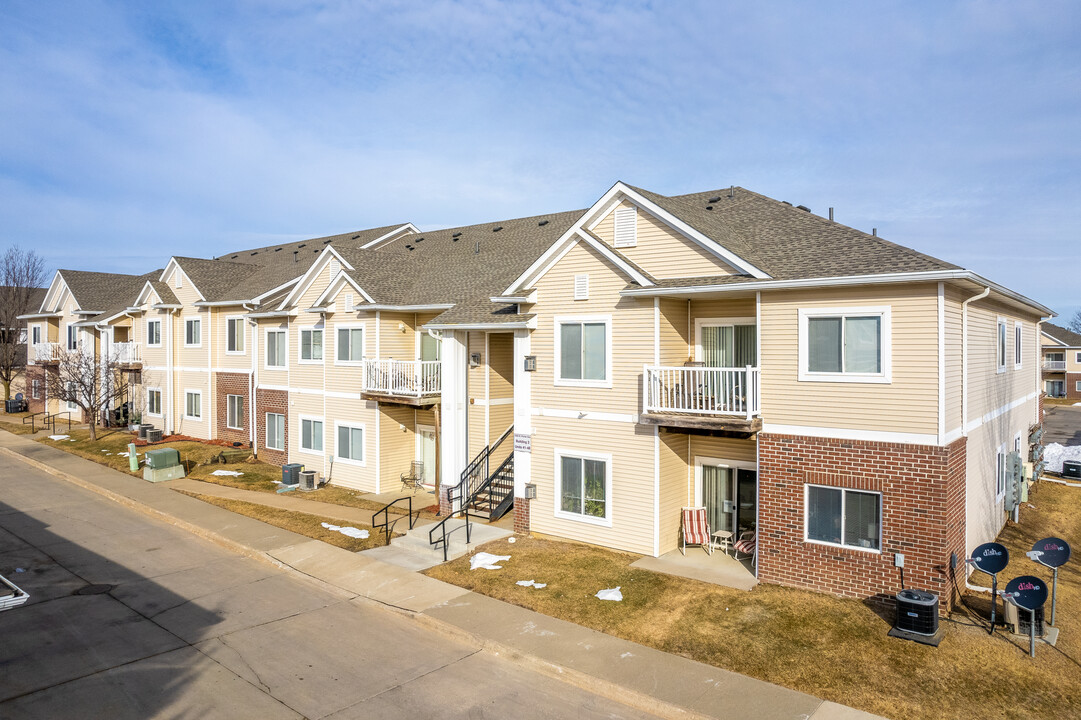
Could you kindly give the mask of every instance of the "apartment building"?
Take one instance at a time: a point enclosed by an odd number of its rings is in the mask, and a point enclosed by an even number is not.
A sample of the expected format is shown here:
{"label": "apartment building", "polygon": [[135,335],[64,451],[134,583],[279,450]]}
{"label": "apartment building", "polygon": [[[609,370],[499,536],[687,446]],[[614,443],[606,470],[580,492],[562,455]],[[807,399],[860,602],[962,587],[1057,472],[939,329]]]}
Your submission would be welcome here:
{"label": "apartment building", "polygon": [[336,484],[368,491],[391,491],[411,462],[420,460],[426,480],[464,493],[440,498],[443,505],[475,501],[482,487],[494,515],[513,505],[516,530],[656,556],[677,548],[681,506],[706,506],[712,529],[756,533],[758,579],[855,597],[890,596],[902,587],[898,563],[903,554],[905,584],[948,594],[951,559],[994,537],[1005,522],[1006,459],[1012,451],[1027,456],[1030,430],[1041,421],[1041,321],[1052,311],[970,271],[742,188],[668,197],[618,182],[588,209],[422,233],[406,224],[226,254],[210,260],[174,257],[156,277],[143,280],[122,314],[98,319],[100,332],[141,342],[140,402],[168,431],[251,444],[264,461],[305,463]]}
{"label": "apartment building", "polygon": [[1041,339],[1043,352],[1042,363],[1044,390],[1048,396],[1056,398],[1065,398],[1081,401],[1081,335],[1050,323],[1043,323]]}

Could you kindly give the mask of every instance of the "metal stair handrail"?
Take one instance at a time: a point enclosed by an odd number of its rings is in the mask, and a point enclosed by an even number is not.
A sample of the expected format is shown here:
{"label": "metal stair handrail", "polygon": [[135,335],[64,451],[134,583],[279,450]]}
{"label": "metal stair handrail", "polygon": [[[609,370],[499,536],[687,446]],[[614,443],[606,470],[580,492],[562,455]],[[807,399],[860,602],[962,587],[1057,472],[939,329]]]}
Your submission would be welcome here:
{"label": "metal stair handrail", "polygon": [[453,504],[454,499],[451,495],[457,495],[457,499],[461,501],[461,507],[465,507],[474,500],[477,495],[490,478],[489,467],[491,456],[513,432],[513,424],[503,433],[495,443],[484,447],[463,471],[460,477],[460,482],[448,494],[448,500]]}
{"label": "metal stair handrail", "polygon": [[[453,515],[448,515],[429,530],[429,545],[436,545],[441,542],[443,551],[443,559],[445,563],[448,559],[448,532],[446,526],[447,522],[453,519]],[[471,522],[469,517],[468,506],[463,506],[462,513],[465,522],[466,536],[466,545],[470,544],[471,540]],[[434,536],[437,531],[441,531],[441,538],[437,539]]]}
{"label": "metal stair handrail", "polygon": [[[413,496],[402,496],[388,503],[374,513],[373,512],[371,524],[373,531],[383,528],[385,532],[386,543],[390,544],[390,535],[389,508],[402,500],[408,501],[408,506],[409,529],[413,529],[415,522],[412,503]],[[377,524],[376,520],[377,516],[382,513],[384,517],[383,522]],[[417,515],[419,518],[419,509]]]}

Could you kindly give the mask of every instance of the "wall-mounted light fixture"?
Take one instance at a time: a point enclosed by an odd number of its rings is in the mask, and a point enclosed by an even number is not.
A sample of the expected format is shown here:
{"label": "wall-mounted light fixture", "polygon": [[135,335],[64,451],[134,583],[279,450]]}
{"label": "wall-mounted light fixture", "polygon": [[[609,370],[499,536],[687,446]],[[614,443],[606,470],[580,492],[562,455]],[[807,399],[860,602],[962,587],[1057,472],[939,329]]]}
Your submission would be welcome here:
{"label": "wall-mounted light fixture", "polygon": [[536,371],[536,356],[532,355],[524,357],[524,370],[527,372],[532,372]]}
{"label": "wall-mounted light fixture", "polygon": [[475,367],[479,366],[481,362],[481,353],[470,353],[470,366]]}

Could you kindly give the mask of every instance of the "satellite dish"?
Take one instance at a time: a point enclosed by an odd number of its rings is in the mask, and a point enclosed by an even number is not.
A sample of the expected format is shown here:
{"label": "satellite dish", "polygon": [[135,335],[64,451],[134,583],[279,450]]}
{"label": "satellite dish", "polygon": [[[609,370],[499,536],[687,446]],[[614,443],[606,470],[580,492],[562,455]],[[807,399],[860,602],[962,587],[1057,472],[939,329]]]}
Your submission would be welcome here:
{"label": "satellite dish", "polygon": [[1071,556],[1071,550],[1069,544],[1060,538],[1050,537],[1037,541],[1027,555],[1033,560],[1048,567],[1057,568],[1065,564]]}
{"label": "satellite dish", "polygon": [[20,393],[16,393],[15,399],[20,402],[24,401],[24,397],[23,393],[19,392]]}
{"label": "satellite dish", "polygon": [[1047,600],[1048,592],[1046,583],[1040,578],[1033,576],[1020,576],[1010,581],[1007,585],[1005,595],[1011,598],[1015,605],[1027,610],[1034,611],[1042,607]]}
{"label": "satellite dish", "polygon": [[1009,561],[1009,553],[1007,548],[1001,544],[992,542],[980,545],[974,549],[971,558],[974,565],[981,571],[990,575],[996,575],[1005,569]]}

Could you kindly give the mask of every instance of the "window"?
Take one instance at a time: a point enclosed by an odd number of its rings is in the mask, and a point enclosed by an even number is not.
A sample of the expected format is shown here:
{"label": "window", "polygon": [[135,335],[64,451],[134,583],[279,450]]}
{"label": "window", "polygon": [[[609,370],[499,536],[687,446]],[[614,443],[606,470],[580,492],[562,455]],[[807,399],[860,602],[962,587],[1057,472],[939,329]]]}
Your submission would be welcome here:
{"label": "window", "polygon": [[201,319],[197,318],[185,319],[185,347],[197,347],[201,346]]}
{"label": "window", "polygon": [[337,425],[336,457],[347,462],[364,463],[364,426]]}
{"label": "window", "polygon": [[323,360],[323,329],[302,329],[300,332],[300,360],[305,361],[319,362]]}
{"label": "window", "polygon": [[874,307],[799,309],[799,362],[798,377],[799,381],[890,383],[890,358],[891,316],[889,307]]}
{"label": "window", "polygon": [[189,391],[185,391],[185,418],[196,420],[201,420],[201,401],[202,395],[201,391]]}
{"label": "window", "polygon": [[78,389],[74,383],[69,381],[65,385],[65,394],[67,398],[65,405],[65,409],[69,411],[77,411],[81,408],[76,401],[79,395]]}
{"label": "window", "polygon": [[805,536],[808,541],[872,550],[881,550],[881,494],[814,485],[806,485],[805,506]]}
{"label": "window", "polygon": [[1007,324],[1005,319],[999,318],[997,326],[998,335],[997,338],[997,372],[1004,372],[1006,368],[1007,356]]}
{"label": "window", "polygon": [[19,329],[18,340],[18,344],[26,344],[27,340],[27,330],[25,327]]}
{"label": "window", "polygon": [[364,333],[363,328],[339,328],[337,331],[336,358],[338,362],[359,362],[363,359]]}
{"label": "window", "polygon": [[611,460],[610,456],[556,452],[556,457],[559,475],[559,493],[557,499],[556,515],[568,518],[610,524],[610,509],[608,500],[610,492],[610,472]]}
{"label": "window", "polygon": [[1075,362],[1079,364],[1081,364],[1081,352],[1077,352],[1075,355]]}
{"label": "window", "polygon": [[1081,392],[1081,381],[1075,381],[1075,391],[1077,392]]}
{"label": "window", "polygon": [[40,399],[40,380],[36,379],[32,379],[32,399]]}
{"label": "window", "polygon": [[32,343],[37,344],[41,343],[41,325],[32,326],[31,331]]}
{"label": "window", "polygon": [[609,371],[611,350],[608,340],[610,332],[610,317],[557,318],[556,317],[556,353],[558,360],[557,384],[596,386],[611,386]]}
{"label": "window", "polygon": [[148,388],[147,397],[147,413],[151,415],[160,416],[162,413],[162,393],[160,389],[152,388]]}
{"label": "window", "polygon": [[324,425],[322,420],[305,418],[301,418],[301,438],[300,449],[305,451],[322,453],[323,449]]}
{"label": "window", "polygon": [[244,398],[240,395],[227,395],[227,427],[231,429],[243,429],[244,407]]}
{"label": "window", "polygon": [[266,435],[265,446],[267,449],[280,450],[284,450],[285,446],[285,417],[283,414],[271,413],[266,413]]}
{"label": "window", "polygon": [[226,352],[240,354],[244,352],[245,346],[244,319],[239,317],[231,317],[226,320],[227,343]]}
{"label": "window", "polygon": [[589,274],[578,274],[574,276],[574,300],[587,300],[589,295]]}
{"label": "window", "polygon": [[632,247],[636,246],[636,228],[637,208],[633,206],[617,208],[614,213],[614,246],[618,248],[623,247]]}
{"label": "window", "polygon": [[1022,346],[1022,324],[1019,322],[1015,322],[1015,327],[1014,338],[1015,342],[1014,347],[1014,359],[1015,369],[1020,369],[1023,363]]}
{"label": "window", "polygon": [[76,350],[78,342],[77,328],[71,325],[68,325],[66,330],[67,342],[67,350],[72,351]]}
{"label": "window", "polygon": [[1001,500],[1004,496],[1005,492],[1007,471],[1008,467],[1007,458],[1007,449],[1005,444],[998,449],[996,457],[996,500]]}
{"label": "window", "polygon": [[266,367],[271,368],[285,368],[287,365],[286,356],[286,332],[283,330],[268,330],[266,334],[267,341],[266,346]]}
{"label": "window", "polygon": [[161,346],[161,320],[147,320],[147,342],[148,346],[159,347]]}

